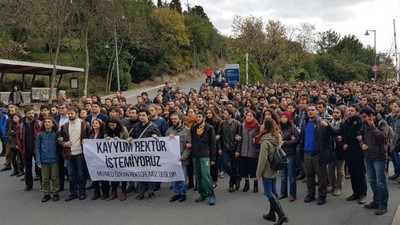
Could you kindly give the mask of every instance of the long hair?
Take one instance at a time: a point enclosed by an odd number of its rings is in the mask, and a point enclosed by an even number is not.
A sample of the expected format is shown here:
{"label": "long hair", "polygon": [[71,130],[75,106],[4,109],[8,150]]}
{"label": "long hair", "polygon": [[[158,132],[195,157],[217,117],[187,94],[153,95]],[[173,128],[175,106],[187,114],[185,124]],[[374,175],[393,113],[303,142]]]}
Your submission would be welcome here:
{"label": "long hair", "polygon": [[221,117],[218,116],[215,111],[211,108],[206,108],[205,113],[207,113],[207,111],[210,111],[212,114],[213,115],[211,119],[210,119],[206,117],[206,122],[215,127],[218,126],[219,126],[220,122],[222,121]]}
{"label": "long hair", "polygon": [[271,115],[272,119],[277,123],[275,124],[279,124],[281,123],[280,121],[280,117],[278,113],[274,110],[270,108],[269,108],[265,110],[261,116],[261,124],[264,123],[266,118],[265,117],[266,112],[268,111]]}
{"label": "long hair", "polygon": [[[100,125],[99,130],[99,134],[102,136],[104,136],[105,127],[104,126],[104,122],[100,119],[95,119],[94,121],[93,119],[93,123],[95,121],[99,122]],[[91,132],[92,132],[94,135],[95,131],[93,128]]]}
{"label": "long hair", "polygon": [[263,133],[268,134],[266,133],[271,133],[271,135],[275,137],[278,143],[279,143],[281,139],[281,135],[280,130],[277,124],[274,119],[266,118],[264,124],[264,128]]}
{"label": "long hair", "polygon": [[[115,117],[111,117],[106,123],[106,128],[105,128],[107,135],[111,134],[112,133],[119,133],[123,131],[123,128],[124,126],[122,122],[119,118]],[[114,129],[116,130],[111,130],[108,125],[111,123],[114,123],[118,126]]]}
{"label": "long hair", "polygon": [[44,119],[42,124],[41,127],[41,131],[46,131],[45,125],[44,124],[46,120],[48,120],[53,121],[51,122],[55,125],[52,128],[52,132],[54,132],[58,131],[59,127],[58,123],[52,118],[50,117],[48,117]]}

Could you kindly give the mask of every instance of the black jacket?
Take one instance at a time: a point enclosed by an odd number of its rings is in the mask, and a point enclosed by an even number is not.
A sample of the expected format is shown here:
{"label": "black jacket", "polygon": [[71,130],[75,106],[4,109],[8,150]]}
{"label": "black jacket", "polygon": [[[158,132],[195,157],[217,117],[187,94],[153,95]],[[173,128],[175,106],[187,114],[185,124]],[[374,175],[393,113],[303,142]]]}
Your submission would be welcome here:
{"label": "black jacket", "polygon": [[[296,125],[291,125],[291,127],[288,123],[287,125],[281,125],[281,129],[283,136],[283,140],[284,142],[282,146],[281,146],[284,151],[288,156],[297,154],[296,153],[296,149],[299,142],[299,133],[295,126]],[[296,137],[295,138],[295,140],[292,140],[292,136]]]}
{"label": "black jacket", "polygon": [[[321,124],[322,119],[318,116],[314,124],[314,129],[315,129],[314,133],[316,145],[316,151],[318,152],[319,158],[319,165],[321,166],[325,166],[330,162],[332,153],[332,140],[330,137],[335,134],[335,130],[332,125],[328,123],[328,127],[323,127]],[[299,145],[301,154],[302,153],[304,153],[305,133],[305,129],[309,121],[309,119],[307,119],[303,125],[301,129],[300,139],[300,143]]]}
{"label": "black jacket", "polygon": [[361,117],[357,116],[358,117],[351,117],[343,122],[340,127],[339,130],[338,135],[343,137],[342,138],[342,145],[346,144],[348,145],[348,149],[344,152],[344,159],[347,160],[351,161],[355,160],[360,161],[364,160],[364,156],[361,148],[357,139],[355,138],[360,134],[358,133],[360,129],[362,124],[362,120]]}
{"label": "black jacket", "polygon": [[191,131],[192,149],[192,157],[195,158],[210,158],[210,160],[215,162],[216,152],[216,137],[215,132],[213,126],[210,125],[206,123],[204,127],[204,131],[202,135],[197,135],[197,131],[196,131],[199,125],[195,124],[197,125],[192,126]]}
{"label": "black jacket", "polygon": [[218,141],[218,150],[227,151],[231,151],[240,152],[240,143],[234,138],[238,135],[240,135],[240,131],[242,127],[240,122],[234,119],[232,123],[233,124],[228,124],[228,120],[224,120],[220,123],[217,135],[220,135],[220,139]]}
{"label": "black jacket", "polygon": [[134,126],[134,128],[130,133],[130,137],[136,139],[140,137],[141,138],[145,138],[152,137],[152,135],[156,135],[161,138],[161,134],[157,126],[153,123],[149,121],[146,125],[144,125],[140,122]]}

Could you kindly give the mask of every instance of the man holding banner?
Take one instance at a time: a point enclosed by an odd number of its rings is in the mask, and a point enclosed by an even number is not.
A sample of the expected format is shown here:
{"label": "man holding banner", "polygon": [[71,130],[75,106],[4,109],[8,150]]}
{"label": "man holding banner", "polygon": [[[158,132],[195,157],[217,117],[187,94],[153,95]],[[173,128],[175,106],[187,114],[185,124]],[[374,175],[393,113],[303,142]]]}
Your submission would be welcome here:
{"label": "man holding banner", "polygon": [[189,162],[191,143],[191,137],[189,129],[182,123],[183,119],[183,114],[176,112],[169,116],[172,124],[167,130],[166,135],[171,138],[175,138],[175,136],[179,136],[180,140],[180,153],[181,157],[179,159],[182,163],[183,172],[185,176],[185,180],[181,181],[177,181],[173,182],[173,186],[174,194],[172,198],[168,201],[173,202],[179,199],[179,202],[184,202],[186,199],[186,183],[187,165],[191,162]]}
{"label": "man holding banner", "polygon": [[197,179],[198,191],[200,195],[195,201],[197,202],[201,202],[209,198],[209,205],[215,205],[216,201],[211,177],[210,172],[210,164],[213,165],[215,164],[216,147],[216,137],[214,127],[204,122],[206,118],[204,112],[199,111],[196,116],[196,124],[191,128],[192,150],[192,155],[194,167],[197,175],[196,178]]}
{"label": "man holding banner", "polygon": [[[136,139],[152,137],[156,139],[160,136],[161,136],[161,134],[157,126],[153,123],[149,121],[149,116],[150,114],[147,108],[143,108],[139,110],[139,117],[140,123],[136,124],[128,139],[129,142],[133,139],[131,138]],[[154,198],[155,182],[139,182],[138,185],[138,191],[139,195],[135,198],[138,200],[142,200],[146,197],[150,200]]]}

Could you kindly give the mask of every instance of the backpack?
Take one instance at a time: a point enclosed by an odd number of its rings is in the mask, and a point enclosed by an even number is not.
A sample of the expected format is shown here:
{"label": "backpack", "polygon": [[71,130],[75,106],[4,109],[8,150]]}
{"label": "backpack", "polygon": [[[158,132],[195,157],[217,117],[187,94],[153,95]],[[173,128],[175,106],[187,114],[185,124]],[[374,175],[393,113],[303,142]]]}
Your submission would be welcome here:
{"label": "backpack", "polygon": [[[386,136],[385,141],[386,146],[388,146],[388,151],[394,151],[396,146],[397,138],[397,136],[392,127],[388,125],[388,132]],[[378,125],[380,126],[382,121],[383,120],[381,120]]]}
{"label": "backpack", "polygon": [[[289,162],[287,157],[283,149],[279,146],[277,146],[275,152],[267,157],[270,164],[270,168],[275,171],[280,170],[286,169]],[[271,145],[273,144],[268,143]]]}

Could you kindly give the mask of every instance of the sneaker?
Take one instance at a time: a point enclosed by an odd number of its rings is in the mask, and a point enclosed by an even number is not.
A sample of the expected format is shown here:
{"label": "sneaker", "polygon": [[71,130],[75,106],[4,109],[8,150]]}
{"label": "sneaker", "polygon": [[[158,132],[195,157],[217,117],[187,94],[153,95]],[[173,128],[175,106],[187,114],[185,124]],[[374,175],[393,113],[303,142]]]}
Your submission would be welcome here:
{"label": "sneaker", "polygon": [[366,202],[366,196],[362,195],[361,195],[358,201],[358,204],[365,204]]}
{"label": "sneaker", "polygon": [[326,203],[326,197],[324,197],[320,196],[317,201],[318,206],[319,205],[322,205]]}
{"label": "sneaker", "polygon": [[180,199],[182,197],[179,195],[174,195],[170,198],[169,202],[174,202]]}
{"label": "sneaker", "polygon": [[302,183],[307,183],[307,177],[305,177],[302,181]]}
{"label": "sneaker", "polygon": [[357,195],[353,193],[353,194],[345,199],[348,201],[352,201],[360,199],[361,198]]}
{"label": "sneaker", "polygon": [[389,180],[396,180],[398,177],[399,176],[395,174],[393,175],[388,177]]}
{"label": "sneaker", "polygon": [[26,193],[27,192],[31,191],[33,189],[29,187],[25,187],[22,192]]}
{"label": "sneaker", "polygon": [[201,196],[200,196],[194,201],[197,202],[202,202],[203,201],[207,199]]}
{"label": "sneaker", "polygon": [[209,200],[209,205],[212,206],[216,204],[216,198],[215,197],[211,197]]}
{"label": "sneaker", "polygon": [[24,175],[24,172],[19,172],[16,176],[16,177],[20,177]]}
{"label": "sneaker", "polygon": [[370,202],[369,204],[364,205],[364,208],[369,209],[378,209],[378,205],[374,202]]}
{"label": "sneaker", "polygon": [[389,211],[386,209],[378,209],[375,213],[375,215],[383,215]]}
{"label": "sneaker", "polygon": [[53,199],[53,201],[59,201],[60,199],[59,194],[54,194]]}
{"label": "sneaker", "polygon": [[308,195],[304,198],[304,202],[309,203],[307,202],[311,202],[317,199],[314,197],[316,196]]}
{"label": "sneaker", "polygon": [[80,195],[79,196],[79,200],[85,200],[86,199],[86,195],[84,194]]}
{"label": "sneaker", "polygon": [[46,202],[50,200],[50,198],[51,200],[50,195],[46,195],[42,198],[41,202]]}
{"label": "sneaker", "polygon": [[64,200],[67,202],[77,198],[79,197],[75,194],[71,194]]}
{"label": "sneaker", "polygon": [[15,169],[10,175],[11,176],[16,176],[18,173]]}
{"label": "sneaker", "polygon": [[224,178],[224,172],[220,172],[219,174],[219,178]]}
{"label": "sneaker", "polygon": [[331,193],[333,190],[332,186],[328,186],[327,189],[327,193]]}
{"label": "sneaker", "polygon": [[0,170],[2,172],[6,171],[11,170],[11,167],[5,167]]}
{"label": "sneaker", "polygon": [[179,198],[179,202],[184,202],[186,199],[186,195],[181,195],[180,200]]}
{"label": "sneaker", "polygon": [[333,196],[340,196],[342,194],[342,190],[340,189],[336,189],[335,191],[334,189]]}
{"label": "sneaker", "polygon": [[34,181],[39,181],[41,179],[40,176],[36,175],[34,178]]}
{"label": "sneaker", "polygon": [[285,198],[287,198],[287,196],[282,195],[278,195],[278,197],[277,197],[279,200]]}
{"label": "sneaker", "polygon": [[137,195],[135,199],[138,200],[143,200],[144,198],[145,197],[141,194]]}
{"label": "sneaker", "polygon": [[213,188],[215,191],[218,187],[218,185],[217,184],[213,184]]}
{"label": "sneaker", "polygon": [[94,196],[90,199],[92,200],[96,200],[100,198],[100,195],[98,194],[94,194],[96,195],[92,195]]}

